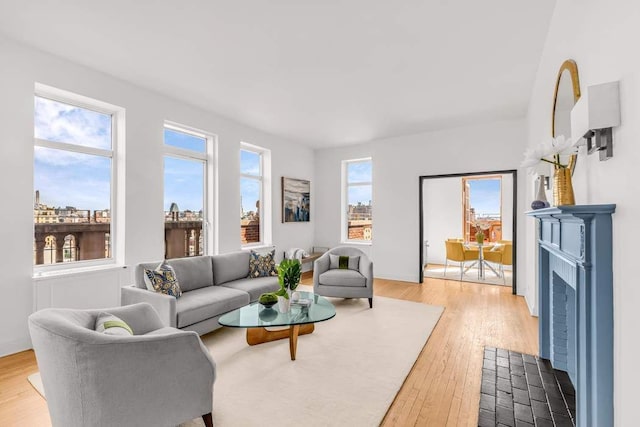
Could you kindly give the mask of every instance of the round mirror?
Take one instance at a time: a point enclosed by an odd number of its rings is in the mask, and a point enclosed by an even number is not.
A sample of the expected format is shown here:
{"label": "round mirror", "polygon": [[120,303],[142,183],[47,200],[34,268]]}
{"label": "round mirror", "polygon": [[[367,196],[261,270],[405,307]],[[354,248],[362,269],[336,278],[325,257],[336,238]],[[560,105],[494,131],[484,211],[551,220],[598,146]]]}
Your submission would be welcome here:
{"label": "round mirror", "polygon": [[571,138],[571,127],[570,114],[574,105],[580,97],[580,91],[577,66],[574,60],[567,60],[561,66],[558,75],[555,88],[553,109],[552,116],[552,136],[555,137],[562,135],[566,138]]}

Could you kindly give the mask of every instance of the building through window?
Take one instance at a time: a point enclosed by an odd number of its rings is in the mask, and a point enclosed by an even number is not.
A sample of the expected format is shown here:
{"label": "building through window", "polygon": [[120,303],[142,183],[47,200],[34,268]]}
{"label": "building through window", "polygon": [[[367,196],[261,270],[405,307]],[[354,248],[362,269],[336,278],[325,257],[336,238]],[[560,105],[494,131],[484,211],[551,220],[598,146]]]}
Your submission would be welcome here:
{"label": "building through window", "polygon": [[349,160],[343,162],[343,181],[344,185],[343,206],[343,241],[372,241],[372,162],[370,158],[366,159]]}
{"label": "building through window", "polygon": [[117,125],[124,113],[123,109],[77,95],[37,84],[34,103],[34,265],[52,264],[104,260],[112,261],[112,241],[105,236],[114,236],[115,222],[112,215],[116,189],[116,169]]}
{"label": "building through window", "polygon": [[209,183],[211,176],[210,169],[212,165],[213,136],[181,126],[166,124],[164,131],[165,154],[164,161],[164,207],[165,229],[165,257],[169,259],[181,257],[202,255],[210,252],[207,248],[209,240],[208,236],[210,228],[208,201],[211,194],[207,189],[212,187]]}

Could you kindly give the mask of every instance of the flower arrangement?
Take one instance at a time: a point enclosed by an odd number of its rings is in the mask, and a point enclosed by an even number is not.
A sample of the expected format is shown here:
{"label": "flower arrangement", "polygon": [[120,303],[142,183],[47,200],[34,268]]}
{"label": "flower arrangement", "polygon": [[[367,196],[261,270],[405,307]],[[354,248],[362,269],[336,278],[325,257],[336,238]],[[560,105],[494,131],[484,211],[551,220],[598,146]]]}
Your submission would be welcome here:
{"label": "flower arrangement", "polygon": [[[578,151],[570,139],[566,139],[562,134],[558,137],[543,141],[536,146],[527,149],[524,154],[524,158],[521,164],[521,167],[533,168],[542,162],[545,162],[554,165],[554,169],[572,169],[575,162],[575,155]],[[562,156],[570,155],[566,163],[562,163]]]}
{"label": "flower arrangement", "polygon": [[484,231],[488,230],[491,226],[491,223],[486,219],[478,218],[470,222],[475,227],[477,231],[475,236],[476,238],[476,242],[480,244],[484,243],[484,238],[485,236]]}

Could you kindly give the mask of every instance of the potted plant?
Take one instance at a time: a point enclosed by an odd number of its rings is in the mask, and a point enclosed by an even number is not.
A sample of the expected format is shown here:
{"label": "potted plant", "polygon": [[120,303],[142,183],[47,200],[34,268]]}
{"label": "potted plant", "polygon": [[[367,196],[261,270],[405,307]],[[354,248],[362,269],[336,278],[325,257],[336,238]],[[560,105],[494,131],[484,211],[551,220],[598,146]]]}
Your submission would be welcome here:
{"label": "potted plant", "polygon": [[285,313],[289,311],[290,305],[290,293],[294,291],[299,284],[301,276],[301,265],[299,260],[295,259],[284,259],[278,267],[278,278],[280,289],[275,293],[278,297],[278,303],[281,312]]}
{"label": "potted plant", "polygon": [[274,293],[263,293],[259,298],[258,302],[266,308],[268,309],[272,307],[278,300],[277,295]]}

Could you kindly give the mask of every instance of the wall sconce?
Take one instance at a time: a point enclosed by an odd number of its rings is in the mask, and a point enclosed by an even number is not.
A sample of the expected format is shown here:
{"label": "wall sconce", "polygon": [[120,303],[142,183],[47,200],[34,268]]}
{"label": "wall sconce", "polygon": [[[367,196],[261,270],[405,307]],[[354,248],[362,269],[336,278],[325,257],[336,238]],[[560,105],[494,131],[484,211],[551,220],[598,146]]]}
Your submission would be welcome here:
{"label": "wall sconce", "polygon": [[574,141],[574,146],[584,145],[586,140],[588,154],[599,152],[600,161],[607,160],[612,157],[612,127],[620,125],[619,81],[615,81],[588,87],[571,111],[571,131]]}

